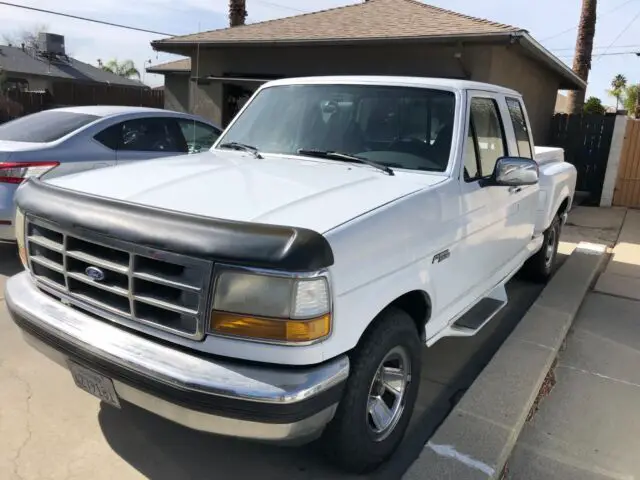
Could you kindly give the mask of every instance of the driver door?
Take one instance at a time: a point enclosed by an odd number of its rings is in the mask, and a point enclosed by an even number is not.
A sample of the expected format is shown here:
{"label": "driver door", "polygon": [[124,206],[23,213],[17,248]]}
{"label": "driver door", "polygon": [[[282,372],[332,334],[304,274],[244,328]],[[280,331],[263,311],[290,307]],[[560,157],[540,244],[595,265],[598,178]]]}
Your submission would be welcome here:
{"label": "driver door", "polygon": [[491,92],[469,92],[463,166],[460,179],[463,228],[465,235],[463,243],[469,259],[466,274],[472,286],[483,292],[493,286],[493,277],[516,255],[511,238],[513,219],[517,207],[513,204],[509,187],[491,185],[485,182],[492,175],[497,159],[509,154],[509,142],[505,131],[501,105],[501,97]]}

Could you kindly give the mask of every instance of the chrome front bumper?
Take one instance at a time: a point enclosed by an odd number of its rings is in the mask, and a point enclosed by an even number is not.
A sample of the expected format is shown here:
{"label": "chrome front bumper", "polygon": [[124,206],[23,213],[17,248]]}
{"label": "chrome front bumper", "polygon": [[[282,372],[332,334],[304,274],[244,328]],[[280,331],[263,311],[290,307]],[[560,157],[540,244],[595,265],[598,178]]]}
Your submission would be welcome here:
{"label": "chrome front bumper", "polygon": [[278,366],[264,366],[200,356],[156,342],[69,307],[41,292],[34,284],[27,271],[13,277],[7,282],[5,298],[11,315],[29,343],[54,361],[66,367],[68,361],[72,360],[111,378],[119,398],[187,427],[217,434],[281,443],[302,443],[317,438],[334,414],[349,372],[349,359],[344,355],[320,365],[306,368]]}

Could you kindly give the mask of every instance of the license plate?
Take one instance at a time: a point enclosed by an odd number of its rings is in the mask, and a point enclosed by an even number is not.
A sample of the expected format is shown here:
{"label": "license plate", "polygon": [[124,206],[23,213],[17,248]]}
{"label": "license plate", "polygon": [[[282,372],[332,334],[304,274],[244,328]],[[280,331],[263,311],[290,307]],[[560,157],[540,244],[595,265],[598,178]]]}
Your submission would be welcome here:
{"label": "license plate", "polygon": [[72,362],[69,362],[70,371],[77,387],[93,395],[103,401],[115,407],[120,408],[120,403],[114,388],[112,380],[94,371],[81,366]]}

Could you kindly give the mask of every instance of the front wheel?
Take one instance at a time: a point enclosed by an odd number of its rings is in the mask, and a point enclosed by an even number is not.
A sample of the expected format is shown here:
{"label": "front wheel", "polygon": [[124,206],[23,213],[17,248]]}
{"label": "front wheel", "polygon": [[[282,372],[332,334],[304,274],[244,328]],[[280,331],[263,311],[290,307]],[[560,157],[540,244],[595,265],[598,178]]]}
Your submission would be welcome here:
{"label": "front wheel", "polygon": [[399,309],[388,309],[379,316],[371,330],[367,332],[351,356],[351,372],[335,417],[324,432],[323,443],[326,451],[332,460],[348,471],[360,473],[372,470],[389,457],[397,447],[405,432],[413,410],[419,387],[422,347],[415,324],[408,314]]}
{"label": "front wheel", "polygon": [[523,270],[528,278],[537,282],[545,282],[550,278],[553,273],[556,260],[561,230],[561,226],[560,217],[556,217],[548,228],[544,233],[543,240],[543,244],[540,250],[526,262]]}

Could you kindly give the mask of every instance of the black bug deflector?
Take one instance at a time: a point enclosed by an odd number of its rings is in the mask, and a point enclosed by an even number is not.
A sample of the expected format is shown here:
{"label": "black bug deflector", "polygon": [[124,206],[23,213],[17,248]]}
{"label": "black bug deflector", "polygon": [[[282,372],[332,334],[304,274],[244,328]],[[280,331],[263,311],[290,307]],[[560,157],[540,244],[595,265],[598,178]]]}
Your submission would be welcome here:
{"label": "black bug deflector", "polygon": [[308,229],[210,218],[99,197],[54,186],[32,178],[19,188],[16,195],[17,205],[26,213],[50,221],[67,228],[91,231],[143,246],[217,261],[246,264],[258,267],[295,271],[311,271],[329,267],[334,261],[332,249],[324,236],[317,232]]}

